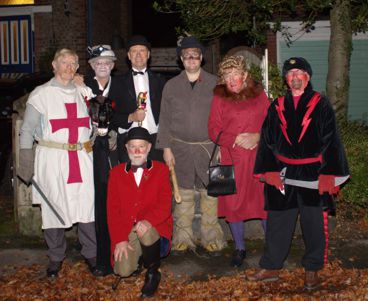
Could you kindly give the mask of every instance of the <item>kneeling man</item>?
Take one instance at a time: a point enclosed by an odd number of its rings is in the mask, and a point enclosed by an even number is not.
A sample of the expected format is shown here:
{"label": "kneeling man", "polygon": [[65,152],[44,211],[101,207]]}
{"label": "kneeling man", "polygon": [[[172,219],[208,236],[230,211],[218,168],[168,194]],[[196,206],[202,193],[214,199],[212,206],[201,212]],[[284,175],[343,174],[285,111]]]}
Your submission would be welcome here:
{"label": "kneeling man", "polygon": [[153,295],[157,289],[160,281],[161,275],[159,271],[160,259],[168,254],[171,243],[173,221],[171,211],[172,192],[169,180],[169,168],[164,164],[147,158],[152,145],[151,136],[145,128],[137,127],[129,131],[126,140],[126,145],[130,161],[117,166],[111,169],[108,186],[108,223],[111,240],[111,249],[113,257],[114,272],[122,277],[127,277],[133,274],[139,267],[140,258],[147,269],[144,285],[141,291],[143,297],[148,297]]}

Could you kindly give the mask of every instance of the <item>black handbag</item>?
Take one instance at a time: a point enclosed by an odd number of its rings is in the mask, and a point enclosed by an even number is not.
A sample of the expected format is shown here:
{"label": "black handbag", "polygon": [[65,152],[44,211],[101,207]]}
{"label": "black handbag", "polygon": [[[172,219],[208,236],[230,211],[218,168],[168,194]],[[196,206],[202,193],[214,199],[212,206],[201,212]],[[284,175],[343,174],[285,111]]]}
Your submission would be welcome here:
{"label": "black handbag", "polygon": [[207,194],[214,197],[218,196],[236,194],[236,186],[234,169],[234,165],[220,165],[222,164],[211,165],[213,158],[217,148],[219,139],[222,132],[220,132],[217,137],[215,144],[209,163],[209,182],[207,186]]}

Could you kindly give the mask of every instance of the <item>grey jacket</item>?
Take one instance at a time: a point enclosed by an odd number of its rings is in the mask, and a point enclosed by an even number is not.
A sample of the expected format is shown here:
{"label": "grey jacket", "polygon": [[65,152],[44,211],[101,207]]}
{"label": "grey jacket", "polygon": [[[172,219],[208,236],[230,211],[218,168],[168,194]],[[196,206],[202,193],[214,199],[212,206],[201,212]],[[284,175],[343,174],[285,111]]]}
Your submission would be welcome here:
{"label": "grey jacket", "polygon": [[203,188],[203,183],[207,186],[208,178],[208,163],[213,147],[213,143],[209,140],[207,124],[213,96],[213,89],[216,85],[217,77],[201,69],[200,77],[192,89],[192,87],[184,70],[177,76],[168,81],[165,86],[163,91],[159,124],[159,128],[156,147],[159,148],[171,148],[175,158],[176,164],[175,168],[178,179],[178,183],[181,188],[192,189],[194,185],[198,188]]}

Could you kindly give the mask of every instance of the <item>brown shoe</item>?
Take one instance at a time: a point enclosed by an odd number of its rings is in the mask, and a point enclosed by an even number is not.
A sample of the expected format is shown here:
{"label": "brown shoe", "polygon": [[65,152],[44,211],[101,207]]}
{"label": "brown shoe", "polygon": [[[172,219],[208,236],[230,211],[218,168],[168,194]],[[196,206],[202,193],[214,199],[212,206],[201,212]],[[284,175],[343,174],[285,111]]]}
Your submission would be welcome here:
{"label": "brown shoe", "polygon": [[279,280],[279,270],[273,270],[261,269],[261,270],[257,272],[252,275],[247,276],[247,280],[255,282],[257,281],[266,282],[273,282]]}
{"label": "brown shoe", "polygon": [[321,284],[317,271],[305,271],[304,288],[308,290],[313,290],[321,286]]}

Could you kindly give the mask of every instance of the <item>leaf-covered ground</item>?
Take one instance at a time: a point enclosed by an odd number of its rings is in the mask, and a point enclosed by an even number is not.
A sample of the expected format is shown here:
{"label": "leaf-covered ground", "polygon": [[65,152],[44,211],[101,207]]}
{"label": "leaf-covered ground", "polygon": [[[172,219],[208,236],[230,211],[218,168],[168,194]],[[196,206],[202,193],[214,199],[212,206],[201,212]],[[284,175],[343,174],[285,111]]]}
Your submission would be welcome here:
{"label": "leaf-covered ground", "polygon": [[[183,279],[178,279],[164,271],[160,287],[153,300],[182,300],[188,301],[193,300],[197,301],[204,300],[267,300],[368,300],[368,269],[343,269],[338,261],[328,264],[320,274],[323,281],[321,288],[313,292],[308,292],[303,289],[303,279],[304,273],[302,269],[284,270],[281,274],[281,280],[274,283],[253,283],[245,280],[246,274],[253,273],[253,269],[244,271],[232,277],[211,278],[207,281],[190,281]],[[140,292],[144,279],[144,273],[137,277],[133,277],[123,280],[115,291],[110,287],[117,279],[112,275],[99,279],[92,276],[88,271],[84,263],[80,262],[72,265],[65,263],[58,279],[50,280],[45,277],[44,267],[37,265],[19,268],[13,274],[0,278],[0,300],[33,300],[37,301],[46,300],[50,301],[57,300],[140,300]]]}
{"label": "leaf-covered ground", "polygon": [[[248,269],[233,275],[217,278],[213,276],[206,281],[195,281],[172,274],[163,266],[160,288],[152,300],[202,301],[223,300],[344,300],[368,300],[368,271],[366,264],[362,265],[363,269],[350,269],[345,267],[355,265],[357,255],[368,259],[368,249],[356,248],[356,252],[365,254],[349,254],[349,261],[351,265],[336,260],[328,265],[320,274],[323,281],[321,288],[313,292],[308,292],[303,289],[303,283],[304,271],[299,268],[282,271],[281,280],[274,283],[253,283],[245,280],[247,274],[254,272],[254,269]],[[27,301],[36,300],[41,301],[108,300],[118,300],[127,301],[140,299],[140,290],[144,281],[144,273],[137,277],[133,277],[123,280],[116,291],[112,290],[111,286],[117,280],[113,275],[103,278],[95,278],[89,273],[83,261],[70,262],[65,260],[59,279],[51,280],[46,277],[45,265],[19,266],[15,267],[5,266],[6,270],[11,272],[0,275],[0,300],[13,301],[18,300]],[[341,249],[341,244],[351,244],[355,241],[368,241],[368,217],[366,209],[356,210],[349,210],[350,206],[341,202],[338,206],[335,228],[330,234],[332,255],[340,260],[342,256],[336,256],[337,251]],[[15,238],[15,236],[4,228],[0,232],[0,248],[19,247],[24,245],[24,237]],[[1,209],[11,208],[8,201],[5,205],[0,199],[0,211],[5,212],[7,216],[12,216],[10,209],[6,211]],[[1,265],[0,270],[5,268]],[[27,245],[31,244],[28,240]]]}

